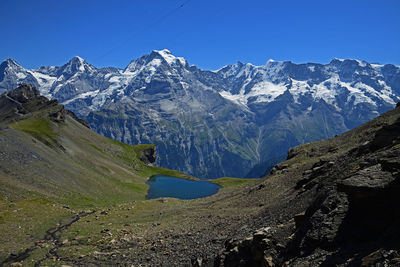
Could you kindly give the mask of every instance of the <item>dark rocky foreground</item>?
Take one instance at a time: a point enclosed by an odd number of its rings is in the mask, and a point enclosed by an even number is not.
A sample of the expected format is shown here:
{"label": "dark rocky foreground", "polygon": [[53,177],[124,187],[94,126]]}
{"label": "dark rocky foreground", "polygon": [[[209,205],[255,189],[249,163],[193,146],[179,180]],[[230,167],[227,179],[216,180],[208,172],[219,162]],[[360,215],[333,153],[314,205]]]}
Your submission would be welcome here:
{"label": "dark rocky foreground", "polygon": [[[281,202],[265,210],[263,220],[265,225],[247,238],[238,240],[231,240],[225,243],[225,248],[216,257],[215,266],[400,266],[400,211],[398,207],[400,202],[400,106],[390,113],[391,122],[377,120],[373,124],[365,125],[340,137],[344,141],[351,142],[355,136],[361,144],[342,154],[333,153],[341,148],[333,146],[323,152],[323,145],[315,148],[314,155],[322,158],[303,172],[295,187]],[[293,160],[309,153],[301,146],[289,151],[288,160]],[[275,167],[272,172],[276,173],[290,171],[290,164],[282,163]],[[285,218],[277,225],[271,222],[271,214],[274,218],[277,212],[284,214]],[[294,208],[298,203],[303,209],[298,214],[299,208]]]}

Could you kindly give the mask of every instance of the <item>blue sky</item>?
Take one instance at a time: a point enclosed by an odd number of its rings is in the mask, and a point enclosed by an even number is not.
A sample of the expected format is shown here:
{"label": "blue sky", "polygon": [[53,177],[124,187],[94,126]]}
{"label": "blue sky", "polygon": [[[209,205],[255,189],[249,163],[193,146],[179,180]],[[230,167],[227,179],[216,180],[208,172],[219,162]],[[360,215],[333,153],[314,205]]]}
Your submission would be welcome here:
{"label": "blue sky", "polygon": [[154,50],[168,48],[174,55],[185,57],[190,63],[205,69],[217,69],[227,64],[232,64],[239,61],[262,65],[269,59],[280,60],[290,60],[297,63],[306,62],[328,63],[332,58],[355,58],[372,62],[400,64],[400,0],[338,0],[334,1],[322,0],[282,0],[278,1],[258,0],[132,0],[128,1],[92,0],[1,0],[0,5],[0,22],[1,28],[0,51],[0,59],[13,58],[26,68],[34,68],[45,65],[61,65],[77,54],[96,67],[111,66],[124,68],[130,61]]}

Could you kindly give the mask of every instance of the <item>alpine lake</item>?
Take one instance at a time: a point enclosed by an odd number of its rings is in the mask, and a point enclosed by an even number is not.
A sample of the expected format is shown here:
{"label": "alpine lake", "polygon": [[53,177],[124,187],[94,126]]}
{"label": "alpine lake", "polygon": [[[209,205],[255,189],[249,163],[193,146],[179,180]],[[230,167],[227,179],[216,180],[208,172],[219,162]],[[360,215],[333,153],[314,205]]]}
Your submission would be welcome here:
{"label": "alpine lake", "polygon": [[181,199],[193,199],[206,197],[217,193],[221,186],[207,181],[197,180],[189,180],[175,177],[159,175],[154,175],[146,182],[150,187],[147,194],[146,199],[152,199],[165,197],[169,197]]}

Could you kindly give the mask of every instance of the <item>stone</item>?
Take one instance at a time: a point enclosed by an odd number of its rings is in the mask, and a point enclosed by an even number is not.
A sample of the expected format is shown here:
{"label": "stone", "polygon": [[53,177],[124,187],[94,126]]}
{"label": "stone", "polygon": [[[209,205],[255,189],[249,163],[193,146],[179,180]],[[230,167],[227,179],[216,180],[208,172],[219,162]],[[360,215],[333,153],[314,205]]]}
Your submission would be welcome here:
{"label": "stone", "polygon": [[305,211],[304,211],[300,213],[299,213],[294,216],[294,218],[296,229],[297,229],[302,225],[306,218],[305,213]]}
{"label": "stone", "polygon": [[361,265],[362,267],[373,266],[379,261],[383,259],[382,251],[380,250],[378,250],[371,253],[363,258],[362,259]]}
{"label": "stone", "polygon": [[307,170],[303,172],[303,175],[308,175],[312,173],[312,170]]}
{"label": "stone", "polygon": [[149,148],[141,151],[139,157],[142,162],[150,166],[152,166],[155,164],[156,158],[156,147],[154,146]]}
{"label": "stone", "polygon": [[276,265],[273,262],[272,257],[268,256],[269,257],[265,256],[264,257],[262,263],[261,261],[261,266],[266,267],[273,267]]}
{"label": "stone", "polygon": [[192,266],[195,267],[200,267],[204,264],[201,263],[203,263],[203,259],[199,257],[198,258],[192,259],[191,262]]}
{"label": "stone", "polygon": [[262,239],[266,238],[267,236],[266,232],[265,232],[261,230],[258,231],[253,234],[253,239],[255,243],[259,243]]}

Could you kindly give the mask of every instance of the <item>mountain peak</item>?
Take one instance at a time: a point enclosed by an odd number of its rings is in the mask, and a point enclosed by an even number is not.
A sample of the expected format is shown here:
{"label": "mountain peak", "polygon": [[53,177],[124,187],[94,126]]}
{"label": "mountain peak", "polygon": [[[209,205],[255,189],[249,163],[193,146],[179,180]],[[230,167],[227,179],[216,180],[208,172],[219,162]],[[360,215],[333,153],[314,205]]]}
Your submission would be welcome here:
{"label": "mountain peak", "polygon": [[88,63],[82,58],[78,56],[73,56],[75,57],[71,58],[67,64],[70,64],[83,65]]}
{"label": "mountain peak", "polygon": [[172,55],[171,51],[165,48],[161,50],[154,50],[152,51],[160,54],[171,54]]}
{"label": "mountain peak", "polygon": [[5,65],[11,67],[17,67],[22,68],[20,64],[13,59],[11,58],[7,58],[6,60],[1,63],[1,65]]}
{"label": "mountain peak", "polygon": [[329,64],[335,64],[337,65],[344,64],[348,66],[361,67],[365,67],[369,65],[369,63],[363,60],[355,59],[350,59],[352,58],[346,59],[333,58]]}
{"label": "mountain peak", "polygon": [[128,66],[124,70],[124,72],[136,72],[142,70],[146,66],[151,69],[155,69],[159,67],[162,63],[162,62],[166,63],[170,66],[174,66],[178,65],[187,66],[188,64],[186,60],[182,57],[177,57],[172,54],[167,48],[162,50],[153,50],[151,53],[131,61]]}
{"label": "mountain peak", "polygon": [[175,64],[178,62],[182,64],[184,67],[187,63],[186,60],[182,57],[177,57],[172,54],[170,50],[166,49],[162,49],[164,50],[154,50],[151,52],[156,53],[159,55],[170,65]]}
{"label": "mountain peak", "polygon": [[346,60],[344,59],[336,58],[336,57],[332,59],[331,62],[342,62]]}
{"label": "mountain peak", "polygon": [[63,67],[63,72],[71,73],[76,72],[83,72],[88,71],[93,69],[93,67],[89,64],[82,58],[78,56],[75,56],[69,60]]}
{"label": "mountain peak", "polygon": [[16,64],[18,64],[15,60],[11,58],[7,58],[5,61],[9,63]]}

